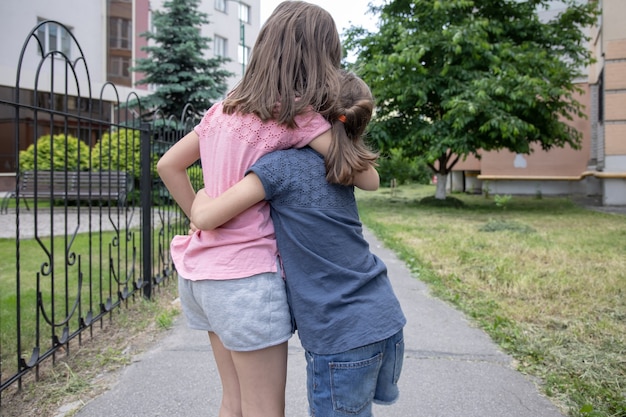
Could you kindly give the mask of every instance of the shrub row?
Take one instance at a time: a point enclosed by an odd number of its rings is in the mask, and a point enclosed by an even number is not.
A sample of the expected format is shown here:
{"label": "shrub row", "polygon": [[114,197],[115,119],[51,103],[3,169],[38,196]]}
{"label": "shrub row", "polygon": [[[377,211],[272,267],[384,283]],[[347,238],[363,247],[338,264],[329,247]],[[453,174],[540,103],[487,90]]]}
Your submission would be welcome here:
{"label": "shrub row", "polygon": [[41,136],[35,143],[30,145],[26,150],[20,151],[20,160],[19,164],[22,171],[38,169],[39,170],[106,170],[125,171],[138,179],[140,174],[140,131],[132,129],[125,129],[111,133],[106,132],[98,143],[91,149],[82,141],[74,136],[62,134]]}

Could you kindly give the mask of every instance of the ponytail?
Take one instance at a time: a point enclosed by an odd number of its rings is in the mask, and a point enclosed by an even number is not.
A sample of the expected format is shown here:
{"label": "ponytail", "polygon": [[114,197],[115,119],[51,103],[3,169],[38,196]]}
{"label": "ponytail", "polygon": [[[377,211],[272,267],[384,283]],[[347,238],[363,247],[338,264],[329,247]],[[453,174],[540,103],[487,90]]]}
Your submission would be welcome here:
{"label": "ponytail", "polygon": [[[349,101],[351,105],[344,109],[337,109],[339,113],[332,122],[332,133],[333,139],[330,145],[328,154],[325,159],[326,169],[326,178],[328,182],[346,185],[352,185],[356,174],[365,171],[371,166],[375,166],[378,154],[369,149],[363,140],[363,135],[373,113],[373,100],[370,92],[364,82],[352,75],[353,79],[349,77],[349,73],[341,89],[347,88],[349,94],[345,94],[342,90],[341,99]],[[358,85],[348,88],[355,83],[350,81],[358,81]],[[348,100],[355,97],[359,98],[356,102]]]}

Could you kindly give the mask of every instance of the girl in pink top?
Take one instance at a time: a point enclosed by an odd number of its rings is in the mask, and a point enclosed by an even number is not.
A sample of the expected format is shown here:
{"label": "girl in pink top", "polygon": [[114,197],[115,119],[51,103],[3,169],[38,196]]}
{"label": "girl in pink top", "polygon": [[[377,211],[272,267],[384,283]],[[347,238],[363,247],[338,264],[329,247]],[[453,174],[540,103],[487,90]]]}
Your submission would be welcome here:
{"label": "girl in pink top", "polygon": [[[189,217],[195,195],[185,169],[201,158],[205,189],[209,197],[217,197],[244,177],[245,172],[264,154],[276,150],[309,145],[326,156],[331,139],[330,125],[325,118],[335,105],[339,94],[341,46],[333,18],[323,8],[301,1],[286,1],[279,5],[260,30],[244,77],[224,101],[211,107],[198,126],[172,147],[157,163],[158,172],[174,199]],[[283,417],[287,359],[287,342],[293,332],[284,283],[277,259],[277,248],[267,203],[262,202],[214,231],[196,231],[187,236],[175,236],[170,250],[179,276],[179,292],[184,313],[190,327],[208,331],[223,387],[222,400],[219,417]]]}

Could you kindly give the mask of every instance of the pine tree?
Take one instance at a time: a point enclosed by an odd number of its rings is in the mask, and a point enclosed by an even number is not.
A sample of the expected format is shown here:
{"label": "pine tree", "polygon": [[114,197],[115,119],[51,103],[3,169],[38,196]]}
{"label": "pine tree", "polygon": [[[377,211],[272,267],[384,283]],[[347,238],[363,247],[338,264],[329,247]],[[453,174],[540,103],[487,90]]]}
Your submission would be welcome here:
{"label": "pine tree", "polygon": [[210,22],[207,14],[199,11],[198,6],[200,0],[169,0],[164,2],[162,11],[154,11],[153,18],[155,32],[147,32],[140,34],[149,41],[150,45],[141,49],[148,53],[148,57],[137,60],[133,71],[143,72],[146,76],[136,84],[154,84],[157,89],[152,95],[140,98],[142,111],[159,109],[167,116],[181,117],[186,104],[191,104],[197,113],[202,113],[216,101],[223,97],[227,89],[227,78],[233,74],[221,67],[229,59],[221,57],[205,58],[204,51],[208,50],[211,38],[201,36],[201,26]]}

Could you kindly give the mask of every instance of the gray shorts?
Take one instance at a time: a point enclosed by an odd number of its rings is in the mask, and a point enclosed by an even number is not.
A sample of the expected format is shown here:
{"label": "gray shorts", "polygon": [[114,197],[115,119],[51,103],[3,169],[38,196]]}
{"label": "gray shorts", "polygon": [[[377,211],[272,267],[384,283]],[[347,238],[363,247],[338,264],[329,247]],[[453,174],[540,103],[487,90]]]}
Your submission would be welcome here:
{"label": "gray shorts", "polygon": [[207,280],[191,281],[179,276],[178,282],[181,304],[189,327],[193,329],[215,332],[227,349],[235,351],[253,351],[277,345],[286,341],[292,336],[294,329],[287,301],[285,283],[280,271],[276,273],[265,273],[246,278],[227,280]]}

